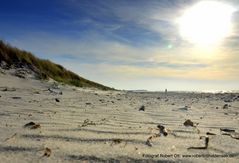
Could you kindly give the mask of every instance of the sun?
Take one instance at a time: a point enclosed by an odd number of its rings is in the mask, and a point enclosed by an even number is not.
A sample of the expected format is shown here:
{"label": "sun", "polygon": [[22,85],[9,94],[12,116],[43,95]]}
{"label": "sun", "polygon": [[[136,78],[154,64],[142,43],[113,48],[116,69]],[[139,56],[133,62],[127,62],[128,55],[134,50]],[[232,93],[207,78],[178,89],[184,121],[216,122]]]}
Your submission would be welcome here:
{"label": "sun", "polygon": [[229,5],[216,1],[201,1],[185,11],[183,15],[179,20],[179,27],[180,33],[183,39],[184,39],[198,45],[209,45],[217,43],[230,34],[232,30],[232,25],[231,21],[232,13],[235,11],[234,8]]}

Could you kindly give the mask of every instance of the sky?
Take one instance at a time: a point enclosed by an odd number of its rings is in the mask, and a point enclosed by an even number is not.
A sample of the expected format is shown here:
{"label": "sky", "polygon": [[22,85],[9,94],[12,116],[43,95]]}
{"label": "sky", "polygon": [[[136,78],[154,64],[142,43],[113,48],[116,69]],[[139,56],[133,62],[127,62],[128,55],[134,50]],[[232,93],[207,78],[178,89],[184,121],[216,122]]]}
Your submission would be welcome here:
{"label": "sky", "polygon": [[[231,32],[216,44],[203,46],[191,42],[180,33],[180,19],[186,11],[196,4],[201,0],[39,0],[1,0],[0,9],[0,39],[1,39],[17,47],[31,52],[40,58],[49,59],[86,78],[117,89],[161,91],[165,89],[176,91],[198,91],[239,90],[239,0],[213,0],[233,7],[233,12],[230,18],[232,28]],[[196,21],[201,22],[196,17]]]}

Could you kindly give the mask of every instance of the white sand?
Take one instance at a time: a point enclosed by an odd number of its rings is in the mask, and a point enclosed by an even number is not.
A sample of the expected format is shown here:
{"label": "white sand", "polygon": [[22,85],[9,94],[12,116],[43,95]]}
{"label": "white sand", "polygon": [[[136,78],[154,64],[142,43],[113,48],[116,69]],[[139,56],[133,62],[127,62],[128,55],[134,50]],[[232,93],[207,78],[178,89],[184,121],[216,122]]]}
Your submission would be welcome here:
{"label": "white sand", "polygon": [[[166,95],[163,93],[138,93],[114,91],[102,91],[90,89],[80,89],[68,86],[61,86],[54,91],[63,93],[62,95],[52,93],[47,90],[53,84],[30,79],[22,79],[9,75],[0,74],[0,162],[80,162],[84,161],[101,162],[117,162],[117,160],[124,162],[156,162],[161,160],[168,161],[195,162],[238,162],[239,158],[239,140],[227,135],[223,135],[219,128],[230,128],[239,132],[239,99],[227,103],[232,106],[227,109],[222,109],[225,97],[229,97],[228,94],[214,95],[216,94],[176,93],[170,92]],[[155,133],[159,132],[155,129],[159,123],[171,130],[167,137],[158,137],[152,140],[152,147],[146,146],[146,140]],[[205,136],[207,131],[217,135],[209,135],[209,145],[208,149],[201,150],[197,149],[186,149],[190,147],[204,146],[204,140],[199,139],[200,136]],[[40,124],[42,128],[36,129],[27,129],[22,126],[32,121]],[[186,119],[191,119],[194,123],[199,123],[197,127],[200,131],[193,127],[185,127],[183,124]],[[52,152],[50,157],[42,157],[44,147],[50,148]],[[87,119],[94,122],[90,124],[82,127],[83,122]],[[145,107],[145,111],[137,111],[143,104]],[[121,143],[114,142],[115,139],[120,139]],[[54,98],[58,98],[61,102],[56,102]],[[188,155],[192,158],[186,158],[182,155]],[[184,106],[191,106],[186,111]],[[196,154],[203,156],[197,159]],[[170,155],[163,158],[163,154]],[[15,87],[15,91],[10,89]],[[21,97],[16,99],[11,97]],[[5,87],[9,90],[4,91]],[[212,157],[216,155],[219,157]]]}

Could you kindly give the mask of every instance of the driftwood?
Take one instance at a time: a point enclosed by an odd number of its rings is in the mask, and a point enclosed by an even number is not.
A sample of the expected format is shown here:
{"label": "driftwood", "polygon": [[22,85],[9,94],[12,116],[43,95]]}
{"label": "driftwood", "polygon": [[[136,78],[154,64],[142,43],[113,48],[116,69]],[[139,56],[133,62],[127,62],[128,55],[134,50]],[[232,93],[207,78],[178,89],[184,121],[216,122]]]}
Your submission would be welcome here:
{"label": "driftwood", "polygon": [[200,139],[205,138],[205,146],[201,147],[190,147],[187,149],[198,149],[203,150],[208,148],[209,141],[209,137],[205,136],[201,136]]}

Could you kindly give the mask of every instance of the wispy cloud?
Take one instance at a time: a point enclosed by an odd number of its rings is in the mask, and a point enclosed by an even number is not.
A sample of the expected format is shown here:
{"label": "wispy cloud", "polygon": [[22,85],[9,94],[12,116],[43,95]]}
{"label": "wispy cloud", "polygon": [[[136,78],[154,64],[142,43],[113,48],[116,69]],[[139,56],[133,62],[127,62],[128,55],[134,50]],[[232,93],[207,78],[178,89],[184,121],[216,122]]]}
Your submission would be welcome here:
{"label": "wispy cloud", "polygon": [[[41,57],[50,59],[61,64],[87,78],[112,86],[122,88],[137,88],[133,83],[139,81],[138,90],[147,79],[147,83],[152,79],[152,82],[161,81],[166,88],[168,82],[172,84],[183,81],[204,81],[212,85],[212,81],[233,81],[233,87],[239,79],[237,74],[239,74],[238,54],[239,50],[239,11],[235,12],[232,19],[234,27],[234,32],[218,47],[203,50],[194,46],[181,38],[178,28],[178,19],[183,13],[183,11],[200,0],[155,0],[147,1],[143,0],[131,1],[97,0],[93,1],[83,0],[62,0],[57,2],[60,11],[54,10],[44,21],[44,16],[36,14],[37,20],[28,20],[23,24],[11,19],[11,15],[8,15],[9,23],[0,23],[1,36],[14,45],[27,50],[31,51]],[[236,7],[239,3],[237,0],[220,0]],[[174,79],[170,81],[164,79]],[[145,88],[150,84],[145,84]]]}
{"label": "wispy cloud", "polygon": [[[82,37],[79,39],[72,39],[44,34],[31,34],[19,38],[12,43],[24,49],[28,49],[35,52],[35,53],[68,66],[65,61],[72,62],[77,62],[77,64],[99,66],[98,68],[94,68],[94,71],[99,71],[102,69],[106,70],[107,69],[112,71],[116,75],[121,75],[149,77],[155,76],[160,77],[173,77],[197,79],[227,79],[235,78],[236,72],[231,71],[239,66],[236,59],[239,58],[234,51],[228,51],[226,48],[215,51],[200,51],[190,48],[179,47],[171,49],[154,46],[142,47],[136,47],[132,45],[108,39],[101,35],[93,33],[88,33],[86,37]],[[197,55],[202,53],[206,53],[205,56]],[[221,56],[215,59],[214,55]],[[70,69],[74,69],[73,67],[69,67]]]}

